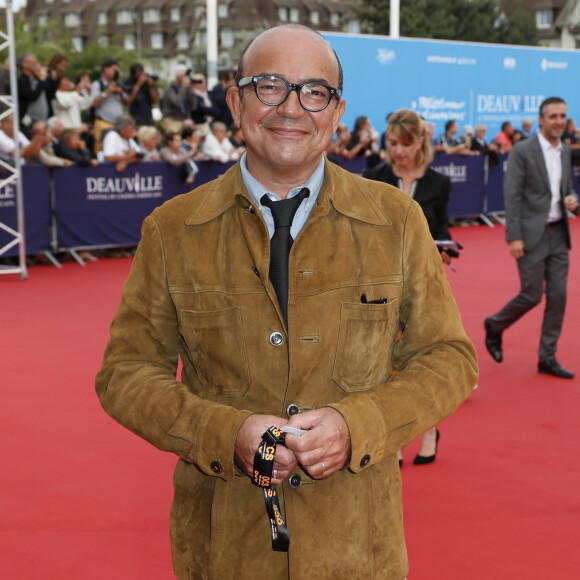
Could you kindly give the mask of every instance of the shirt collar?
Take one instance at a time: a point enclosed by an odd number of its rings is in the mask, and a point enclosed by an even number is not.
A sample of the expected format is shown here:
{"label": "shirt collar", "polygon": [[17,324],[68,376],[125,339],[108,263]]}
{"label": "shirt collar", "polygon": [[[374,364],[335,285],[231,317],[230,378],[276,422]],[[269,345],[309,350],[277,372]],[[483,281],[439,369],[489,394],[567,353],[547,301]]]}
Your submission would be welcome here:
{"label": "shirt collar", "polygon": [[[252,176],[247,167],[247,155],[245,151],[240,160],[240,165],[243,182],[253,202],[262,210],[261,197],[266,193],[272,200],[277,201],[281,199],[277,194],[271,192],[263,185]],[[287,194],[287,198],[293,197],[299,193],[303,187],[307,187],[310,192],[307,201],[307,209],[310,209],[315,203],[324,180],[324,155],[321,155],[321,160],[315,170],[305,183],[297,187],[291,189]]]}
{"label": "shirt collar", "polygon": [[558,145],[555,147],[545,138],[541,132],[538,132],[538,136],[539,142],[544,152],[547,152],[551,150],[555,150],[559,152],[562,150],[562,144],[561,140],[558,140]]}

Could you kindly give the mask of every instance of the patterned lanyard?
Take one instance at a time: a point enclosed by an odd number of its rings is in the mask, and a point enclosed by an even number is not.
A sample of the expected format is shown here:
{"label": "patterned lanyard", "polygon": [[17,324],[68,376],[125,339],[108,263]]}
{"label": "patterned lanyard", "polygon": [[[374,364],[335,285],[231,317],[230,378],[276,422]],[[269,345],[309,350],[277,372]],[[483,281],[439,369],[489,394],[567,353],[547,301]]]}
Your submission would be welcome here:
{"label": "patterned lanyard", "polygon": [[252,481],[254,485],[262,488],[271,528],[272,549],[275,551],[288,552],[290,540],[288,530],[281,514],[278,496],[275,485],[271,484],[276,445],[285,443],[285,433],[273,426],[263,434],[261,442],[255,454],[254,461],[254,473]]}

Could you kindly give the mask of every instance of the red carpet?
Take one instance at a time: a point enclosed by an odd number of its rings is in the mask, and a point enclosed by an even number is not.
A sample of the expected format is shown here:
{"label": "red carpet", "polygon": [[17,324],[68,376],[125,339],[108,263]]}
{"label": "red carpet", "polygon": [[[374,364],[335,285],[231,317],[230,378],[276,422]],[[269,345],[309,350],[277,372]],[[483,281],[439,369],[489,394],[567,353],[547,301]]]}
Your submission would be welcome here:
{"label": "red carpet", "polygon": [[[92,386],[131,259],[102,259],[83,268],[73,262],[58,270],[50,266],[31,267],[26,282],[13,275],[0,276],[1,323],[0,490],[0,579],[163,580],[173,578],[167,529],[171,495],[171,475],[175,460],[149,446],[108,418],[101,409]],[[497,365],[483,347],[483,318],[501,307],[517,290],[517,272],[504,240],[504,227],[455,228],[454,235],[466,248],[449,275],[468,331],[479,351],[481,373],[478,390],[443,426],[437,461],[429,466],[412,466],[417,441],[406,449],[403,470],[406,532],[411,565],[409,580],[493,580],[578,578],[580,567],[576,549],[580,538],[580,432],[576,423],[580,401],[580,377],[568,382],[536,373],[541,306],[504,334],[504,363]],[[573,238],[568,307],[558,357],[564,366],[580,373],[580,305],[577,299],[580,282],[580,219],[571,223]]]}

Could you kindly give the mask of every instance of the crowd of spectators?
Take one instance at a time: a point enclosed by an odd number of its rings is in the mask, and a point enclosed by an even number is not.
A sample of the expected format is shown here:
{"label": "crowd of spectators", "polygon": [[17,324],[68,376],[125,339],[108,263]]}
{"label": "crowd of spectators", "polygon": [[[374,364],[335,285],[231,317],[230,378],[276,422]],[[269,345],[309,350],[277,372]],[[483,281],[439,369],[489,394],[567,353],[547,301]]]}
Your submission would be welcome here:
{"label": "crowd of spectators", "polygon": [[[15,137],[13,117],[5,114],[0,121],[0,159],[3,163],[14,164],[15,138],[19,141],[21,162],[42,164],[53,167],[95,166],[103,162],[114,163],[117,171],[122,172],[131,164],[153,161],[163,161],[181,168],[180,175],[186,183],[193,185],[200,161],[209,160],[224,163],[237,160],[246,148],[241,130],[234,126],[225,95],[235,83],[235,71],[223,71],[217,84],[209,90],[205,76],[179,64],[174,69],[164,88],[162,79],[147,73],[142,63],[134,62],[125,76],[116,61],[110,58],[102,63],[100,78],[92,80],[85,70],[70,71],[67,56],[54,53],[43,66],[33,53],[23,53],[18,58],[18,88],[20,131]],[[532,121],[524,118],[518,130],[507,119],[491,141],[486,141],[487,129],[484,124],[459,126],[456,120],[447,121],[442,135],[434,136],[435,125],[424,120],[426,133],[435,154],[487,155],[491,164],[498,164],[498,154],[509,152],[515,142],[534,135]],[[379,165],[387,159],[386,133],[380,135],[367,116],[358,116],[351,130],[342,122],[326,152],[331,161],[364,157],[369,168]],[[580,132],[571,118],[562,140],[572,147],[574,161],[580,164]],[[0,95],[10,93],[10,62],[7,58],[0,73]]]}
{"label": "crowd of spectators", "polygon": [[[102,63],[99,78],[92,80],[86,70],[70,71],[67,56],[56,52],[42,65],[34,53],[28,52],[19,55],[17,81],[20,132],[16,135],[13,115],[0,109],[0,162],[13,165],[15,161],[15,141],[18,140],[21,163],[41,163],[49,167],[96,166],[100,163],[113,163],[116,171],[122,172],[132,164],[157,161],[180,167],[180,176],[186,184],[193,184],[200,161],[210,160],[223,163],[238,159],[245,149],[245,142],[240,130],[235,126],[226,101],[227,90],[234,85],[235,71],[223,71],[216,86],[209,90],[204,74],[194,73],[181,63],[175,67],[165,86],[157,76],[148,74],[141,63],[132,63],[126,76],[115,59],[107,59]],[[10,62],[7,58],[0,73],[0,95],[10,95]],[[80,254],[86,260],[96,260],[94,253],[86,251]],[[113,250],[117,255],[127,255],[128,248]]]}
{"label": "crowd of spectators", "polygon": [[[509,153],[514,143],[535,135],[531,119],[523,119],[520,129],[514,128],[512,121],[503,121],[500,130],[491,141],[487,141],[487,128],[485,124],[477,124],[475,128],[468,124],[463,125],[461,130],[456,120],[450,120],[446,122],[443,133],[435,137],[434,133],[435,125],[423,120],[434,154],[458,154],[464,156],[487,155],[491,165],[498,164],[498,154]],[[338,162],[339,158],[348,159],[358,156],[366,156],[367,166],[371,168],[385,161],[387,157],[387,151],[384,132],[379,140],[379,134],[372,126],[368,117],[358,116],[351,131],[343,122],[339,124],[335,137],[325,152],[329,158]],[[563,136],[563,141],[571,146],[574,162],[580,165],[580,132],[573,118],[569,119],[566,131]]]}
{"label": "crowd of spectators", "polygon": [[[196,161],[211,160],[224,163],[237,159],[246,148],[240,130],[235,127],[225,99],[228,88],[234,85],[235,71],[223,71],[215,87],[209,92],[204,74],[194,74],[185,65],[177,64],[163,91],[158,77],[148,74],[141,63],[132,63],[125,77],[116,61],[110,58],[102,63],[100,78],[92,80],[85,70],[70,72],[66,55],[54,53],[43,66],[34,54],[28,52],[18,56],[18,88],[20,132],[19,138],[22,162],[35,162],[51,166],[68,167],[74,164],[95,166],[103,162],[113,162],[117,171],[123,172],[130,164],[151,161],[162,161],[181,166],[184,182],[193,183],[197,169]],[[14,163],[14,140],[13,121],[10,115],[5,115],[0,126],[0,159],[6,163]],[[0,94],[10,94],[8,58],[0,75]]]}
{"label": "crowd of spectators", "polygon": [[[75,71],[74,79],[68,68],[68,58],[57,52],[42,66],[33,53],[23,53],[18,60],[19,70],[18,81],[22,158],[30,162],[39,162],[52,166],[69,166],[71,162],[86,165],[106,161],[114,162],[118,171],[122,171],[131,163],[164,160],[172,164],[188,165],[189,169],[182,172],[184,180],[192,184],[196,171],[195,162],[206,159],[225,163],[239,158],[245,145],[241,131],[235,127],[226,100],[227,90],[235,84],[235,71],[223,71],[217,84],[209,91],[205,76],[179,63],[162,91],[159,86],[159,78],[146,72],[142,64],[133,63],[124,79],[117,62],[111,59],[102,62],[100,77],[92,81],[86,71]],[[434,124],[425,123],[435,154],[488,155],[491,163],[497,163],[498,154],[509,152],[514,143],[533,134],[532,120],[524,119],[518,129],[507,119],[491,141],[486,141],[487,129],[484,124],[459,126],[456,120],[448,120],[442,134],[434,137]],[[358,116],[351,130],[342,122],[326,153],[331,159],[365,157],[369,168],[386,160],[385,134],[379,135],[367,116]],[[572,147],[575,162],[580,162],[580,134],[572,118],[563,139]],[[0,133],[0,159],[11,163],[13,156],[13,135],[5,131],[3,121]],[[0,95],[9,92],[9,63],[7,58],[0,73]],[[65,132],[66,146],[62,147],[62,130],[73,130]]]}

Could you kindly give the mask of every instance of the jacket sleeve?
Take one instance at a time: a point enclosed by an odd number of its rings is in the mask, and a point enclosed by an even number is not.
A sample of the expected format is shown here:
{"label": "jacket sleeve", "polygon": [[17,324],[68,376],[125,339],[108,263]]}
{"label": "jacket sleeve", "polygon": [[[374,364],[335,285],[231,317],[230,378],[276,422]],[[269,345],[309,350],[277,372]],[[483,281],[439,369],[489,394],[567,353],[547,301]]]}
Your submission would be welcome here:
{"label": "jacket sleeve", "polygon": [[45,89],[46,87],[44,83],[39,81],[35,89],[33,91],[29,78],[25,75],[20,75],[17,82],[18,88],[18,95],[21,106],[24,106],[24,110],[19,111],[21,117],[26,114],[26,109],[30,103],[36,100]]}
{"label": "jacket sleeve", "polygon": [[448,206],[451,190],[451,180],[446,176],[441,175],[441,179],[436,182],[435,186],[437,189],[437,200],[434,206],[435,222],[432,233],[435,240],[451,240],[452,238],[449,229]]}
{"label": "jacket sleeve", "polygon": [[526,175],[526,158],[522,153],[520,147],[515,147],[510,153],[508,159],[506,172],[503,183],[506,217],[506,239],[508,242],[514,240],[523,240],[523,235],[521,219],[522,213],[522,198],[525,185]]}
{"label": "jacket sleeve", "polygon": [[234,477],[234,446],[239,427],[251,412],[242,411],[198,397],[176,378],[179,348],[179,338],[177,314],[170,294],[166,275],[162,236],[153,217],[148,217],[144,222],[141,240],[128,279],[123,289],[121,304],[111,326],[111,337],[105,352],[103,365],[96,379],[96,390],[103,407],[110,416],[130,430],[162,450],[174,453],[187,462],[194,464],[204,473],[227,479]]}
{"label": "jacket sleeve", "polygon": [[351,439],[351,470],[357,472],[368,465],[380,462],[447,417],[468,397],[477,381],[478,371],[476,353],[462,326],[460,315],[447,280],[439,254],[435,247],[418,204],[412,203],[408,212],[404,229],[402,264],[403,272],[403,286],[399,314],[399,324],[402,334],[393,349],[392,358],[396,372],[392,374],[388,381],[371,391],[351,396],[331,405],[343,415],[349,427]]}

